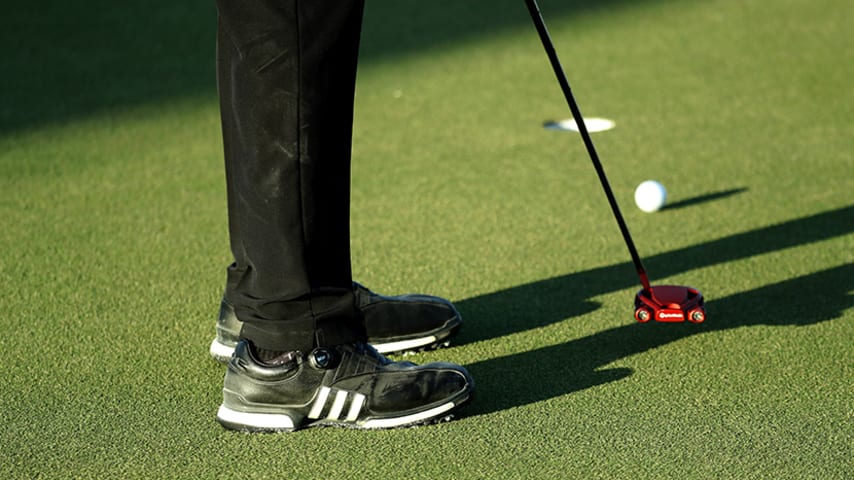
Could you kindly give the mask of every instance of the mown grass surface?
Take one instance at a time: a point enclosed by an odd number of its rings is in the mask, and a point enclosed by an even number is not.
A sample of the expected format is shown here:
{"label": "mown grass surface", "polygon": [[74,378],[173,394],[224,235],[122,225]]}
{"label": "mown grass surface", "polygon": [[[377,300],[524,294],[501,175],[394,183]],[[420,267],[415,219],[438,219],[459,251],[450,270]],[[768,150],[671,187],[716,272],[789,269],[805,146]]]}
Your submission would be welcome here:
{"label": "mown grass surface", "polygon": [[[854,10],[840,0],[580,2],[543,1],[543,11],[584,114],[614,119],[618,127],[593,138],[653,280],[698,286],[708,298],[709,321],[702,325],[638,325],[631,318],[631,301],[638,286],[624,246],[578,136],[542,129],[542,122],[570,116],[521,2],[405,2],[369,3],[357,97],[352,206],[353,261],[357,279],[381,292],[425,291],[454,299],[467,322],[454,348],[416,355],[414,361],[450,360],[466,365],[478,381],[478,398],[454,422],[426,428],[371,432],[323,429],[288,435],[245,435],[224,431],[214,420],[224,370],[206,356],[228,256],[220,139],[213,76],[213,6],[206,2],[98,2],[81,7],[13,7],[12,25],[1,34],[10,51],[0,117],[0,282],[5,373],[0,384],[0,466],[6,478],[200,478],[242,476],[253,478],[847,478],[852,470],[852,321],[854,317],[854,122],[849,31]],[[650,216],[632,207],[632,188],[649,177],[669,187],[671,207]]]}

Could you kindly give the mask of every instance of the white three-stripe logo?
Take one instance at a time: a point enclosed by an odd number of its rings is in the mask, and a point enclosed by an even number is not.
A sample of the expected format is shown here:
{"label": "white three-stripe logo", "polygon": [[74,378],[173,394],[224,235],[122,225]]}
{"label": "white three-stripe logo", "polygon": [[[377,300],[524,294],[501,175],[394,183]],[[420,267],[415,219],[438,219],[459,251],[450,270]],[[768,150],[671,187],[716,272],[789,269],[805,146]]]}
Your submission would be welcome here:
{"label": "white three-stripe logo", "polygon": [[339,420],[349,399],[349,406],[345,420],[348,421],[356,421],[366,399],[364,395],[343,390],[335,390],[332,396],[333,390],[328,387],[321,387],[309,413],[308,418],[316,419],[321,417],[322,412],[331,399],[331,406],[325,417],[330,420]]}

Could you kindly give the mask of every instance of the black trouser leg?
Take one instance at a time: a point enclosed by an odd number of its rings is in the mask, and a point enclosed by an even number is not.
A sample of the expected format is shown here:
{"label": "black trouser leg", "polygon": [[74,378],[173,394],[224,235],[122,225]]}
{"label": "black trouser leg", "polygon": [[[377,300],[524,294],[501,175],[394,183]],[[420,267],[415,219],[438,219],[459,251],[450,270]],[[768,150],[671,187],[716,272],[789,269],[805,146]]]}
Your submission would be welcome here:
{"label": "black trouser leg", "polygon": [[234,305],[238,317],[245,322],[241,335],[261,348],[275,350],[308,350],[318,345],[330,345],[365,339],[364,327],[354,307],[349,246],[350,155],[357,56],[364,0],[218,0],[219,21],[217,65],[227,182],[229,233],[235,263],[229,268],[226,295]]}

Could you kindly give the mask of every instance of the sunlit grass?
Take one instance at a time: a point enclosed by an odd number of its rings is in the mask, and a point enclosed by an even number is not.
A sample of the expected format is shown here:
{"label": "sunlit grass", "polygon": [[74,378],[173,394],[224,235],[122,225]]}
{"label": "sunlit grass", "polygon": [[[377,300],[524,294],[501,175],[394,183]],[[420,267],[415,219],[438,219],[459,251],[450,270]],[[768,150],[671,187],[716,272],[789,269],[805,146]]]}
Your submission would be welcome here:
{"label": "sunlit grass", "polygon": [[[448,1],[432,6],[413,1],[368,6],[356,108],[351,224],[355,278],[382,292],[426,291],[455,300],[467,322],[454,348],[415,355],[414,361],[450,360],[469,366],[478,383],[478,397],[457,421],[429,428],[368,433],[336,430],[250,436],[224,431],[214,420],[223,370],[206,356],[229,255],[217,106],[210,63],[191,64],[192,78],[160,90],[138,85],[102,104],[91,94],[51,114],[21,114],[27,95],[5,100],[0,145],[0,283],[5,373],[0,387],[0,465],[6,477],[197,478],[221,477],[556,478],[843,478],[852,470],[851,399],[854,242],[851,61],[844,2],[791,0],[772,4],[721,0],[705,2],[603,2],[599,7],[543,1],[544,12],[584,113],[616,120],[617,128],[593,137],[653,280],[698,286],[709,298],[710,319],[703,325],[637,325],[631,318],[631,300],[638,287],[624,246],[579,137],[542,128],[542,122],[570,116],[521,3],[474,7]],[[662,181],[680,207],[645,215],[632,205],[633,186],[649,177]],[[182,38],[180,7],[165,15],[170,37]],[[158,68],[169,70],[189,55],[213,55],[184,48]],[[401,31],[400,45],[387,45]]]}

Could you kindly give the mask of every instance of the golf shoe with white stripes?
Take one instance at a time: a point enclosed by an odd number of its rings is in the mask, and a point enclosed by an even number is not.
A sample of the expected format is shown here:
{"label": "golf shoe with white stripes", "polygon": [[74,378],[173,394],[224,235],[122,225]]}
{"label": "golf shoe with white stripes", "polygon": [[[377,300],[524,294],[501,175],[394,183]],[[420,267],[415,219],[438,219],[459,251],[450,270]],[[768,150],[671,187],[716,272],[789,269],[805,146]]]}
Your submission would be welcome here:
{"label": "golf shoe with white stripes", "polygon": [[[448,344],[451,337],[455,335],[462,325],[461,315],[450,301],[440,297],[421,294],[409,294],[393,296],[380,295],[353,281],[356,308],[363,314],[369,343],[380,352],[386,354],[434,349]],[[223,363],[228,361],[238,341],[242,323],[235,315],[234,307],[223,298],[216,326],[216,336],[210,346],[210,353],[213,358]]]}
{"label": "golf shoe with white stripes", "polygon": [[292,431],[313,426],[336,426],[361,429],[381,429],[429,424],[449,419],[456,409],[470,400],[474,387],[473,379],[464,368],[454,364],[438,362],[418,366],[410,362],[392,362],[367,344],[361,343],[317,348],[307,354],[294,353],[284,364],[272,366],[260,363],[248,341],[240,341],[228,365],[223,390],[223,402],[217,414],[218,421],[228,429],[252,432]]}

